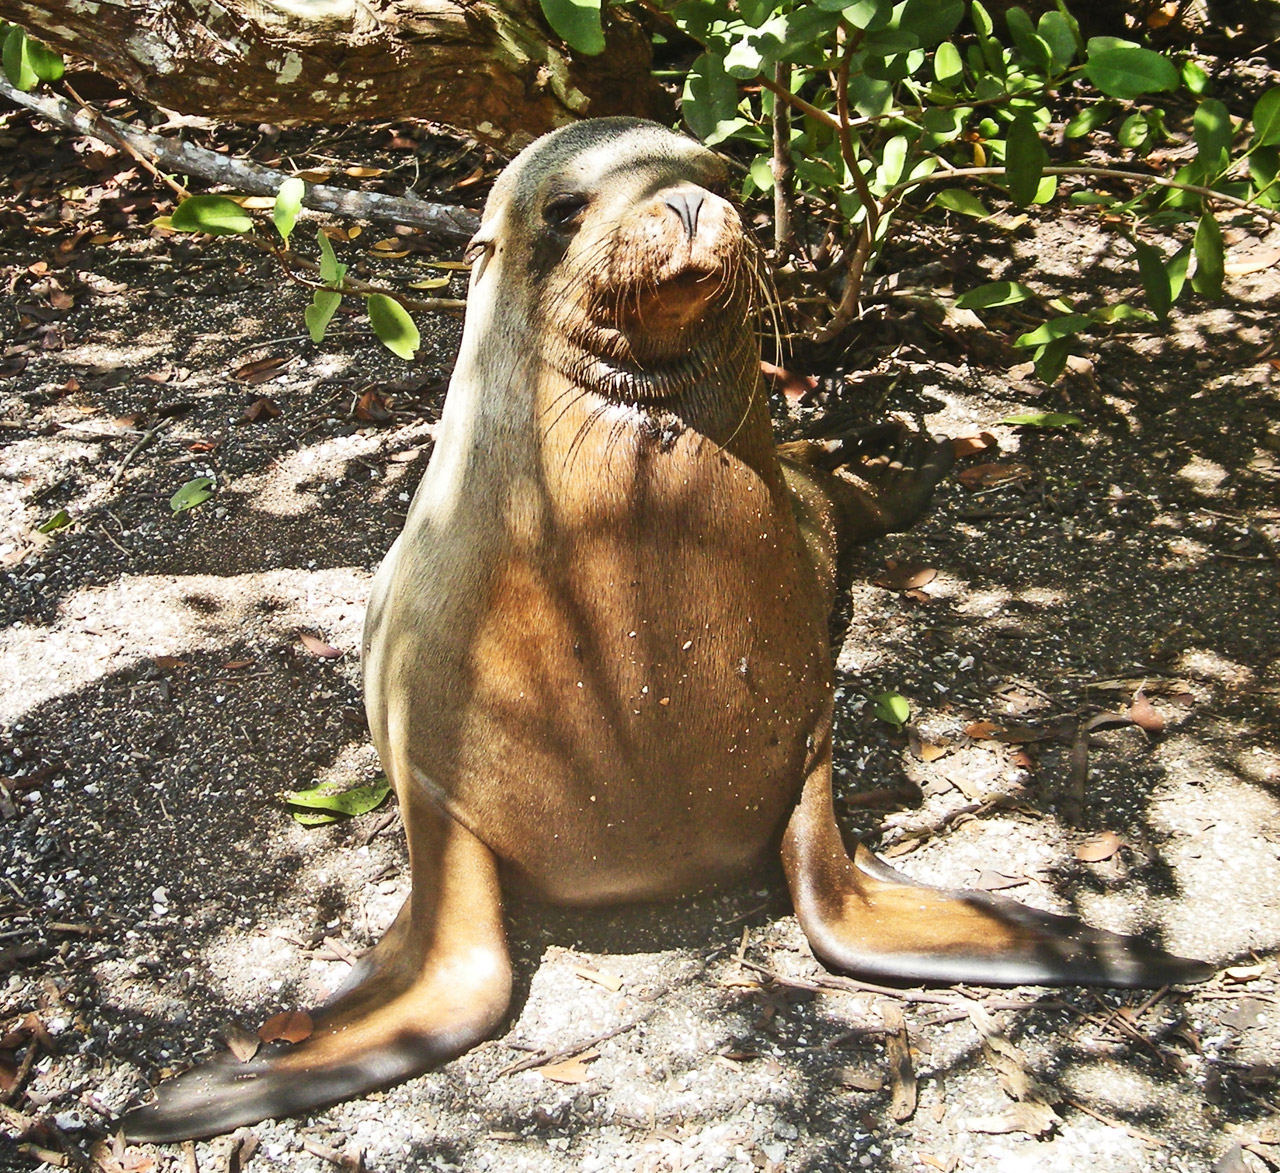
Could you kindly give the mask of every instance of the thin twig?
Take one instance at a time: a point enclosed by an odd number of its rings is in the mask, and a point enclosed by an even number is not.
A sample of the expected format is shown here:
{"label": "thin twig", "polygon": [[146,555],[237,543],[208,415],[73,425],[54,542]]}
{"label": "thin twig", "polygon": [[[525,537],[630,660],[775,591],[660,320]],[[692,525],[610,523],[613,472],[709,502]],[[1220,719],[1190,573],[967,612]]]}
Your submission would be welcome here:
{"label": "thin twig", "polygon": [[172,417],[167,417],[162,419],[151,428],[146,430],[122,460],[114,475],[107,486],[106,492],[111,493],[117,486],[135,456],[155,439],[156,435],[172,422]]}
{"label": "thin twig", "polygon": [[515,1062],[499,1070],[493,1078],[497,1078],[550,1064],[564,1058],[579,1054],[598,1044],[628,1032],[647,1020],[649,1014],[640,1018],[590,1038],[549,1053],[542,1052],[529,1058]]}

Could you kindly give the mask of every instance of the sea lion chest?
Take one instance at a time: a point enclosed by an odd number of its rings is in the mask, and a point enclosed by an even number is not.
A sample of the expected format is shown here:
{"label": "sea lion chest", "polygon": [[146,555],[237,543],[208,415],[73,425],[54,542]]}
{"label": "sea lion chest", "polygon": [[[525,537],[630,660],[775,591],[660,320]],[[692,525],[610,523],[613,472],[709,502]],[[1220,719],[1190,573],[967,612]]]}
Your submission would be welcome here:
{"label": "sea lion chest", "polygon": [[398,679],[387,688],[391,722],[404,730],[415,771],[448,796],[451,807],[531,888],[558,901],[585,902],[672,894],[745,870],[769,846],[794,798],[829,692],[824,603],[802,551],[789,499],[772,458],[754,462],[695,431],[622,404],[595,408],[586,400],[566,411],[530,445],[528,457],[462,491],[449,523],[406,527],[391,570],[380,622],[397,631],[401,654],[375,668]]}

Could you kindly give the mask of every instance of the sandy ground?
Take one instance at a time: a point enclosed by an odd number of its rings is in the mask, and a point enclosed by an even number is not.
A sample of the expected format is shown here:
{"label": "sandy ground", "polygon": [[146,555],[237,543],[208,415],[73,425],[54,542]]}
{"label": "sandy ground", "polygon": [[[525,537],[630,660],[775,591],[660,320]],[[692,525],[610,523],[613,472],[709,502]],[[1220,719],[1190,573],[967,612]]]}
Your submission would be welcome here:
{"label": "sandy ground", "polygon": [[[110,1170],[331,1170],[357,1158],[374,1170],[766,1170],[1195,1171],[1276,1168],[1279,1153],[1280,935],[1280,352],[1275,349],[1278,270],[1236,278],[1222,304],[1191,301],[1172,328],[1098,336],[1077,371],[1050,390],[1021,375],[1007,342],[1027,325],[992,315],[983,331],[947,307],[951,293],[1002,276],[1047,283],[1086,304],[1135,293],[1114,241],[1085,220],[989,227],[950,246],[937,234],[905,242],[894,260],[903,297],[858,353],[854,373],[781,422],[790,431],[838,407],[872,418],[884,411],[958,438],[988,435],[995,444],[960,463],[1020,468],[948,480],[925,523],[860,555],[839,629],[838,775],[847,823],[904,871],[931,882],[992,888],[1216,962],[1220,976],[1193,991],[875,990],[829,981],[791,918],[781,875],[674,905],[578,915],[517,902],[509,910],[518,989],[510,1019],[494,1040],[440,1070],[375,1096],[181,1150],[112,1147],[109,1122],[160,1078],[217,1045],[228,1022],[248,1027],[329,990],[393,916],[409,884],[398,823],[381,811],[318,830],[296,824],[281,794],[314,781],[365,782],[377,773],[359,710],[359,634],[371,573],[394,537],[428,456],[458,323],[423,319],[424,350],[412,365],[390,358],[351,320],[313,347],[300,325],[306,295],[236,244],[195,245],[148,230],[157,193],[117,158],[84,160],[84,147],[8,117],[0,189],[0,610],[0,843],[0,1074],[32,1061],[0,1121],[0,1169],[40,1168],[40,1151]],[[1084,426],[1036,431],[997,422],[1020,410],[1077,412]],[[902,733],[876,718],[869,698],[887,690],[909,699],[913,723]],[[209,502],[175,515],[169,497],[197,475],[217,480]],[[892,563],[926,568],[915,593],[874,585]],[[889,1075],[903,1038],[917,1085],[914,1109]],[[355,242],[348,251],[402,281],[422,275],[421,257],[377,263]],[[1134,713],[1143,727],[1080,730],[1101,712]],[[391,400],[381,423],[352,414],[370,389]],[[281,412],[245,423],[245,409],[265,395]],[[74,524],[45,536],[35,529],[63,508]],[[315,656],[302,631],[342,653]],[[557,1066],[510,1069],[540,1055]]]}

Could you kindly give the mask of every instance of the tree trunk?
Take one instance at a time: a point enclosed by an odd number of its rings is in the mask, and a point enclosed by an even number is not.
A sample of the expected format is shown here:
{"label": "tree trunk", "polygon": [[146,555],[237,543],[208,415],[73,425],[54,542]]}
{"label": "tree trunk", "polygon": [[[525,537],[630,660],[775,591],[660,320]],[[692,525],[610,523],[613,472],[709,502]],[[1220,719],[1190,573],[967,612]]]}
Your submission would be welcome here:
{"label": "tree trunk", "polygon": [[662,118],[670,112],[665,94],[650,75],[650,41],[631,15],[607,9],[605,53],[593,58],[573,53],[545,24],[536,0],[93,0],[0,0],[0,15],[56,49],[84,58],[145,100],[181,113],[233,120],[294,124],[413,117],[447,123],[510,150],[543,132],[581,117],[623,113]]}

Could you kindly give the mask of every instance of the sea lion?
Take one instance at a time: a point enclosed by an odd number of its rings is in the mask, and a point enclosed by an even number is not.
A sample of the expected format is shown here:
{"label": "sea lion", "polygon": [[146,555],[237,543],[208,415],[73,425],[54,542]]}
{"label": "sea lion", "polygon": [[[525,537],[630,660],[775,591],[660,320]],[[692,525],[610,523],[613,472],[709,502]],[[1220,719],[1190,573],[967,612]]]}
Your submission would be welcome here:
{"label": "sea lion", "polygon": [[477,235],[465,330],[433,457],[372,589],[364,640],[366,705],[373,739],[399,799],[412,866],[412,891],[394,924],[315,1019],[315,1033],[296,1047],[269,1046],[245,1064],[225,1056],[161,1086],[158,1101],[124,1119],[132,1141],[209,1136],[265,1117],[301,1113],[414,1075],[484,1040],[507,1015],[512,979],[503,926],[502,883],[518,883],[549,900],[583,905],[674,896],[745,875],[779,845],[797,916],[819,958],[858,974],[916,981],[1162,983],[1205,977],[1205,965],[986,894],[942,891],[908,882],[861,848],[848,856],[834,818],[831,790],[832,673],[827,634],[840,557],[851,543],[910,524],[950,462],[947,446],[894,431],[774,447],[749,311],[760,284],[760,259],[728,194],[725,165],[708,149],[649,122],[607,118],[562,128],[525,149],[496,182]]}

